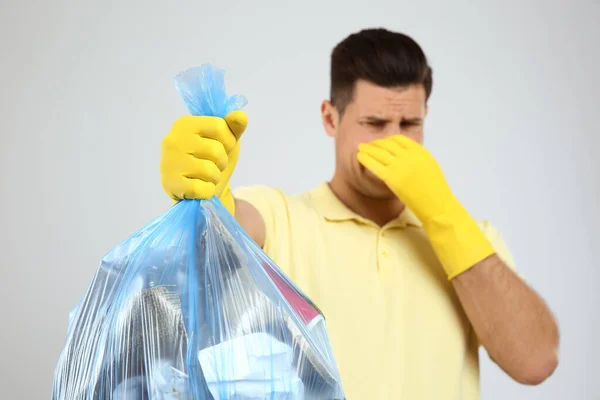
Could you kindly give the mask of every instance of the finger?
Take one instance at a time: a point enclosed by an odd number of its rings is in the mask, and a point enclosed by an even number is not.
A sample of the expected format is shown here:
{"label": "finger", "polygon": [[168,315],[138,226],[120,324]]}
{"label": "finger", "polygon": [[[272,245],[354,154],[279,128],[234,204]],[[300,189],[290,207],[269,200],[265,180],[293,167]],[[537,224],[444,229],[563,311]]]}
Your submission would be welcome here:
{"label": "finger", "polygon": [[229,152],[235,145],[237,138],[230,129],[225,119],[217,117],[197,116],[185,116],[177,120],[175,130],[183,136],[191,135],[196,135],[203,138],[207,138],[217,140],[222,143],[226,151]]}
{"label": "finger", "polygon": [[198,159],[211,161],[216,165],[219,170],[223,171],[228,166],[228,155],[222,143],[217,140],[205,138],[201,138],[197,136],[192,136],[191,139],[194,142],[189,147],[186,153],[192,155]]}
{"label": "finger", "polygon": [[180,175],[162,175],[163,186],[167,192],[173,199],[177,201],[185,199],[209,199],[215,194],[216,186],[213,182],[208,182],[198,179],[187,178]]}
{"label": "finger", "polygon": [[236,138],[236,139],[240,140],[239,139],[247,128],[248,121],[248,117],[246,113],[238,110],[239,111],[233,111],[227,114],[224,119]]}
{"label": "finger", "polygon": [[[216,164],[212,160],[201,159],[197,158],[190,154],[183,154],[176,150],[167,150],[162,159],[162,168],[168,175],[176,175],[200,179],[212,182],[216,184],[221,180],[221,172]],[[177,180],[177,176],[173,177]]]}
{"label": "finger", "polygon": [[210,182],[206,182],[198,179],[194,179],[184,178],[187,183],[185,186],[186,190],[182,194],[182,199],[210,199],[215,195],[216,191],[216,185]]}
{"label": "finger", "polygon": [[403,148],[408,150],[417,148],[422,146],[419,143],[409,137],[405,135],[395,135],[388,137],[388,138],[399,146]]}
{"label": "finger", "polygon": [[359,152],[357,156],[358,160],[365,168],[369,170],[378,177],[382,179],[385,174],[386,168],[383,164],[368,154],[362,153]]}
{"label": "finger", "polygon": [[162,153],[169,154],[168,160],[179,158],[186,154],[194,156],[196,158],[209,160],[215,163],[220,170],[224,170],[227,166],[228,162],[228,156],[222,143],[217,140],[206,138],[194,134],[182,135],[176,136],[169,135],[163,140],[162,147]]}
{"label": "finger", "polygon": [[189,161],[189,165],[183,166],[181,170],[184,177],[192,179],[198,179],[216,184],[220,182],[222,173],[221,172],[216,165],[216,164],[209,160],[197,159],[190,157]]}
{"label": "finger", "polygon": [[387,138],[377,139],[370,142],[369,143],[376,147],[386,151],[394,156],[398,156],[405,149],[395,141],[390,138],[392,137],[385,137]]}
{"label": "finger", "polygon": [[372,142],[360,144],[358,148],[359,154],[362,153],[368,155],[380,163],[384,165],[388,165],[392,163],[395,158],[393,154],[387,149],[383,147],[379,147],[376,143]]}

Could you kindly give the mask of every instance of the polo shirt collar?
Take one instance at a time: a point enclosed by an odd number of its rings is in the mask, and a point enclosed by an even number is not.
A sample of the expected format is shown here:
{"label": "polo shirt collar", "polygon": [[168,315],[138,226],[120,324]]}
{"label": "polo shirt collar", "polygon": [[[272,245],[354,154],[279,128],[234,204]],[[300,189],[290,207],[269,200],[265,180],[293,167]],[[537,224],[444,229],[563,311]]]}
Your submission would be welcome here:
{"label": "polo shirt collar", "polygon": [[[340,222],[353,220],[368,225],[375,225],[373,222],[359,215],[351,210],[342,203],[333,192],[327,182],[324,182],[310,191],[310,196],[318,213],[326,219],[326,220]],[[386,224],[386,227],[405,227],[409,226],[416,227],[422,227],[421,223],[411,210],[406,207],[398,217]]]}

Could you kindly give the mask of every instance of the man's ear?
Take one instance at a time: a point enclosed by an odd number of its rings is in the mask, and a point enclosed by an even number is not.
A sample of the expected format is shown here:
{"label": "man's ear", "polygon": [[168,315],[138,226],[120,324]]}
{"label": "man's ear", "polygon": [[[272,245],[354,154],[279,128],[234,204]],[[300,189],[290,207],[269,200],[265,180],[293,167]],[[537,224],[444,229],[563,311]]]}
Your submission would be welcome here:
{"label": "man's ear", "polygon": [[325,129],[326,133],[329,137],[336,137],[339,125],[339,114],[337,110],[333,104],[330,101],[326,100],[321,103],[321,110],[322,122]]}

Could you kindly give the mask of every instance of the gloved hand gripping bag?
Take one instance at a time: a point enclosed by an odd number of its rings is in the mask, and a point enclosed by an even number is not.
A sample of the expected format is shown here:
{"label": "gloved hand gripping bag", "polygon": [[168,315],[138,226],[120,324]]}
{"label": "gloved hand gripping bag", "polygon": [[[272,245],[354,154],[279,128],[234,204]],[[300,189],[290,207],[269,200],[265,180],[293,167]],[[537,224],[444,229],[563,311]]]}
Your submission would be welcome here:
{"label": "gloved hand gripping bag", "polygon": [[[99,399],[132,400],[187,399],[191,400],[254,399],[345,399],[344,393],[322,315],[316,306],[249,237],[218,199],[214,197],[209,200],[183,200],[117,246],[103,258],[87,291],[70,314],[66,341],[55,370],[52,400]],[[226,97],[223,71],[208,64],[179,73],[175,79],[176,86],[191,114],[224,117],[228,112],[242,108],[247,103],[242,96]]]}

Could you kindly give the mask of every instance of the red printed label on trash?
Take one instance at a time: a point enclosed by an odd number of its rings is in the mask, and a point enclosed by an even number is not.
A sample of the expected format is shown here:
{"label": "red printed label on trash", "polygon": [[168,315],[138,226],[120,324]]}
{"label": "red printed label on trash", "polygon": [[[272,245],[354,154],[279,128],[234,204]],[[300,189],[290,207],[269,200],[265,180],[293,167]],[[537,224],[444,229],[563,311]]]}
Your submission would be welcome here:
{"label": "red printed label on trash", "polygon": [[263,266],[273,281],[284,296],[287,301],[306,325],[309,326],[314,319],[320,316],[320,312],[308,301],[299,293],[285,281],[286,280],[277,273],[270,265],[265,264]]}

